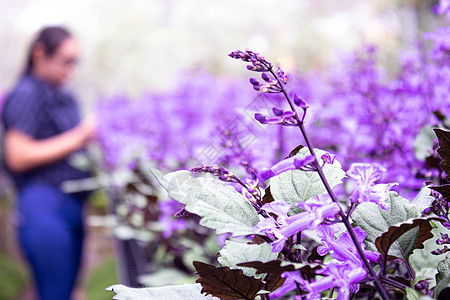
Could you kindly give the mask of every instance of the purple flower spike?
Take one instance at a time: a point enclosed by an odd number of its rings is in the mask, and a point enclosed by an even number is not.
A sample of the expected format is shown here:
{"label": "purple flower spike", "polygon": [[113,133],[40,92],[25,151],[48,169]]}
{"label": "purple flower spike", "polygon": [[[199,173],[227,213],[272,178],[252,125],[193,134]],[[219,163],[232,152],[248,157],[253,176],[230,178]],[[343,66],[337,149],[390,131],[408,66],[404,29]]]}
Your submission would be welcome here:
{"label": "purple flower spike", "polygon": [[387,170],[377,163],[368,164],[370,163],[353,163],[347,173],[347,175],[357,181],[357,186],[351,196],[351,201],[355,203],[373,202],[379,205],[383,210],[389,209],[389,204],[385,202],[392,187],[399,183],[377,184],[374,183],[381,178],[382,173]]}
{"label": "purple flower spike", "polygon": [[247,69],[253,71],[261,72],[265,72],[269,71],[272,67],[272,64],[267,61],[264,57],[259,54],[249,50],[244,51],[237,50],[230,53],[229,56],[236,59],[239,59],[246,62],[250,62],[253,64],[251,65],[247,65]]}
{"label": "purple flower spike", "polygon": [[[274,165],[272,168],[263,170],[260,174],[260,178],[264,181],[270,178],[280,174],[289,170],[299,169],[309,165],[314,162],[314,157],[310,155],[308,155],[302,158],[294,157],[292,157],[288,158],[281,161]],[[255,117],[256,119],[256,114]]]}
{"label": "purple flower spike", "polygon": [[262,124],[267,124],[267,117],[259,113],[255,113],[255,115],[254,116],[257,121]]}
{"label": "purple flower spike", "polygon": [[287,77],[289,76],[286,76],[283,70],[279,67],[278,68],[277,73],[278,77],[282,80],[281,81],[286,84],[289,78]]}

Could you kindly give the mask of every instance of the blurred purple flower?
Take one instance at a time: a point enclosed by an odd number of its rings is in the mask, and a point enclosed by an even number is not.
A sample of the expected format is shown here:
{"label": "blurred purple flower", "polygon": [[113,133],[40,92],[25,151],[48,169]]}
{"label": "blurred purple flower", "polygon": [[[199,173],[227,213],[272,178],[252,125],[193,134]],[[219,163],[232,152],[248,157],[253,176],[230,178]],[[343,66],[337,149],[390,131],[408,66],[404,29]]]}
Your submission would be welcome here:
{"label": "blurred purple flower", "polygon": [[179,218],[173,218],[174,214],[180,209],[180,204],[176,201],[172,199],[169,199],[165,201],[159,201],[159,206],[161,213],[159,217],[159,223],[162,228],[162,236],[167,239],[172,235],[174,231],[179,231],[184,230],[188,228],[188,224],[185,219]]}
{"label": "blurred purple flower", "polygon": [[450,19],[450,0],[440,0],[438,4],[433,9],[436,14],[442,15],[444,14],[448,16],[446,17]]}

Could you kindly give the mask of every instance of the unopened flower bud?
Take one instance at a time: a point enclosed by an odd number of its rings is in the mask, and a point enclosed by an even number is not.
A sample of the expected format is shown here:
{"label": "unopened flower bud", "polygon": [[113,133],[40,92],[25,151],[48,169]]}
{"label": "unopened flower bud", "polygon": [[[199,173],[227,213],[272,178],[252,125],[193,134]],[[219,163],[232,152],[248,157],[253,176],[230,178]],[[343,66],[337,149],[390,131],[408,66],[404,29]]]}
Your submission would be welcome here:
{"label": "unopened flower bud", "polygon": [[283,110],[276,107],[272,107],[274,108],[272,109],[274,114],[277,116],[282,116],[283,114]]}
{"label": "unopened flower bud", "polygon": [[301,98],[297,96],[299,95],[295,94],[294,97],[294,104],[302,108],[303,109],[307,109],[309,107],[307,103]]}
{"label": "unopened flower bud", "polygon": [[250,78],[249,80],[252,85],[255,86],[259,86],[260,84],[258,80],[254,78]]}
{"label": "unopened flower bud", "polygon": [[268,73],[262,73],[261,76],[263,80],[267,82],[270,81],[270,77],[266,74]]}
{"label": "unopened flower bud", "polygon": [[255,115],[254,116],[256,120],[262,124],[267,124],[267,117],[259,113],[255,113]]}

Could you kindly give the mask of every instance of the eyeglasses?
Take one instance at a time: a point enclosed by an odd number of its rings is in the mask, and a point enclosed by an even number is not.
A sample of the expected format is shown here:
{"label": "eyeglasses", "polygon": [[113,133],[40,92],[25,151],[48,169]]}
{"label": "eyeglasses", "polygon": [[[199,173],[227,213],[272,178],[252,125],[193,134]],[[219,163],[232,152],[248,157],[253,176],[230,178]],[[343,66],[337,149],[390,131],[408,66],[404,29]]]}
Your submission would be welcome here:
{"label": "eyeglasses", "polygon": [[62,66],[67,67],[72,67],[78,64],[79,62],[79,61],[78,57],[74,56],[64,56],[60,54],[55,54],[52,58],[55,62]]}

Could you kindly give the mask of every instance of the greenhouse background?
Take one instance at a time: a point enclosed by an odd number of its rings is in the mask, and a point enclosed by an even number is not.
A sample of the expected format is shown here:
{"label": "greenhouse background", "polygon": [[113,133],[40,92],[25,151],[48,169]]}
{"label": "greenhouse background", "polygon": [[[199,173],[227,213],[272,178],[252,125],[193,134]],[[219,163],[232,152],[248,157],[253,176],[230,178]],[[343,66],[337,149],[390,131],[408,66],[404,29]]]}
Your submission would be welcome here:
{"label": "greenhouse background", "polygon": [[[120,283],[136,286],[154,286],[195,281],[192,260],[212,261],[223,242],[209,231],[199,226],[191,236],[185,229],[194,227],[195,216],[168,226],[173,214],[179,209],[152,181],[149,167],[157,167],[167,172],[182,168],[189,169],[200,163],[220,163],[237,168],[244,166],[231,162],[235,158],[252,160],[257,169],[269,166],[287,155],[298,143],[290,133],[262,129],[253,118],[254,107],[267,110],[267,105],[255,104],[259,99],[248,82],[249,71],[227,56],[231,51],[248,49],[260,53],[293,78],[292,88],[311,105],[311,128],[322,128],[331,138],[321,137],[314,131],[319,144],[349,159],[367,159],[350,151],[364,151],[357,144],[353,150],[333,148],[332,131],[347,128],[355,128],[355,124],[338,120],[339,105],[345,102],[331,86],[324,82],[334,76],[342,87],[348,88],[353,82],[340,72],[357,59],[348,57],[353,54],[367,66],[381,69],[380,73],[371,69],[365,71],[380,78],[372,79],[388,90],[399,79],[408,57],[423,57],[432,50],[432,42],[423,35],[449,23],[445,16],[436,15],[433,11],[439,0],[348,0],[342,1],[320,0],[248,0],[244,1],[178,0],[141,0],[119,1],[82,0],[78,1],[24,0],[1,0],[0,5],[0,100],[4,98],[21,74],[30,41],[41,27],[51,25],[65,25],[74,33],[81,45],[81,56],[74,75],[67,88],[77,96],[85,116],[95,115],[99,126],[99,138],[90,149],[90,166],[97,176],[85,182],[68,182],[65,188],[69,190],[93,189],[86,218],[88,233],[82,272],[74,299],[112,299],[112,293],[103,290],[110,285]],[[6,175],[2,174],[2,198],[0,202],[0,279],[0,299],[33,299],[33,287],[24,260],[16,243],[11,219],[14,202],[14,190]],[[434,121],[422,114],[415,120],[400,124],[404,116],[395,119],[397,135],[384,142],[383,148],[398,141],[407,128],[415,127],[407,138],[412,156],[408,165],[393,171],[392,176],[407,176],[404,169],[411,166],[419,173],[413,147],[420,130]],[[248,132],[240,148],[245,155],[230,154],[226,134],[242,125]],[[267,142],[262,133],[285,140],[259,157],[255,149]],[[449,112],[447,103],[436,107],[444,116]],[[420,183],[412,182],[405,193],[418,190]],[[354,109],[355,122],[362,118],[350,103],[345,108]],[[79,156],[77,164],[86,165],[86,158]],[[340,137],[345,141],[354,140],[351,134]],[[277,104],[277,98],[267,101]],[[335,106],[328,103],[336,99]],[[236,173],[245,174],[240,168]]]}

